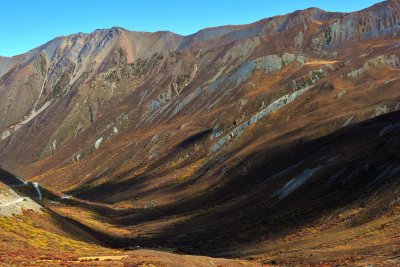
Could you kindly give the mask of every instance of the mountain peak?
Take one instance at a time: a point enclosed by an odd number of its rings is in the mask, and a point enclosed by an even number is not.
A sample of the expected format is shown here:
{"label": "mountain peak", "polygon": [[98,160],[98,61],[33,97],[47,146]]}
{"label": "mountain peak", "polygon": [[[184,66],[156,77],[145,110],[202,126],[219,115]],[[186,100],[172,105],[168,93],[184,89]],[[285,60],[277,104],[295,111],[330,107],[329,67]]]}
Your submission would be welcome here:
{"label": "mountain peak", "polygon": [[382,8],[399,8],[400,6],[400,0],[387,0],[382,2],[381,2],[371,6],[371,7],[364,9],[365,10],[378,10]]}

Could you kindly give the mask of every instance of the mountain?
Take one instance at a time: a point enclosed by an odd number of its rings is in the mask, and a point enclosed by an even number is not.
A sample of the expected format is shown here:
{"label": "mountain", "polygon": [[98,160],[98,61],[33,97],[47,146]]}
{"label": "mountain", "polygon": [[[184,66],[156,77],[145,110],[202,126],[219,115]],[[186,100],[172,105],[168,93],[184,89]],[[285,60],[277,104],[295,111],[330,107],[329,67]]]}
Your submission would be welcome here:
{"label": "mountain", "polygon": [[[400,103],[398,84],[400,66],[400,0],[389,0],[354,13],[334,13],[312,8],[243,25],[208,28],[186,37],[169,32],[133,32],[119,27],[59,37],[22,55],[0,59],[0,163],[3,168],[39,185],[45,193],[42,200],[23,189],[20,194],[27,194],[54,215],[60,216],[83,231],[102,238],[109,247],[118,248],[136,245],[151,248],[160,246],[187,253],[214,256],[251,258],[284,265],[321,264],[366,264],[383,260],[388,265],[398,263],[398,250],[399,206],[397,197],[399,177],[398,139]],[[93,235],[89,240],[97,243]]]}

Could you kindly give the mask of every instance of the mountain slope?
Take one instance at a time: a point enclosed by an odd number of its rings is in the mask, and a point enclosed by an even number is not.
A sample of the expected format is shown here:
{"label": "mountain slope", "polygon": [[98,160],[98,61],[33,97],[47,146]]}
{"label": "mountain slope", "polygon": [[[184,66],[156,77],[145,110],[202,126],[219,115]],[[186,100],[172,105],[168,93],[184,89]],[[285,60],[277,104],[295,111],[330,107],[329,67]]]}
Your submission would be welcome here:
{"label": "mountain slope", "polygon": [[[393,195],[397,188],[397,167],[396,136],[400,95],[398,80],[400,69],[400,0],[390,0],[354,13],[332,13],[313,8],[244,25],[209,28],[189,36],[182,36],[169,32],[131,32],[121,28],[115,28],[57,38],[25,54],[9,58],[0,58],[0,162],[2,166],[40,185],[56,195],[66,194],[71,198],[63,206],[44,202],[46,207],[117,240],[123,245],[131,243],[152,247],[158,244],[193,253],[238,256],[242,253],[266,253],[265,242],[291,236],[308,225],[319,230],[318,220],[332,221],[328,214],[340,217],[343,210],[362,214],[355,216],[360,222],[371,223],[375,220],[359,210],[383,218],[372,203],[367,209],[363,205],[376,198],[382,206],[390,205],[384,194]],[[329,231],[338,232],[349,226],[341,222]],[[356,224],[362,236],[369,229]],[[321,258],[304,257],[306,261],[319,262]],[[396,212],[397,203],[386,212]],[[391,222],[396,230],[397,216]],[[386,187],[390,179],[393,189]]]}

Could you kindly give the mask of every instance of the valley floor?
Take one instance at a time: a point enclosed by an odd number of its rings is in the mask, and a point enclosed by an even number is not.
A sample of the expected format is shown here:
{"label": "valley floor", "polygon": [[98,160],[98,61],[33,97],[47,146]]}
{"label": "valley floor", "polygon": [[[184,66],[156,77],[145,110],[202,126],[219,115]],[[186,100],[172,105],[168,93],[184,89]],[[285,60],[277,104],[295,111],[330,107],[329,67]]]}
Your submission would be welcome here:
{"label": "valley floor", "polygon": [[[357,222],[352,220],[362,211],[355,209],[335,214],[324,223],[310,227],[299,229],[297,232],[276,240],[271,240],[244,247],[232,252],[238,255],[242,253],[243,257],[234,259],[214,258],[202,256],[176,254],[173,249],[161,248],[157,249],[131,248],[133,250],[113,249],[93,244],[89,237],[67,224],[61,224],[46,213],[41,214],[31,211],[27,211],[22,215],[11,217],[0,217],[1,232],[0,237],[0,266],[149,266],[193,267],[210,266],[228,267],[241,266],[388,266],[398,266],[400,262],[400,207],[395,207],[381,217],[356,227]],[[67,228],[69,232],[87,241],[76,241],[64,232]]]}
{"label": "valley floor", "polygon": [[165,266],[178,267],[195,266],[193,267],[218,266],[260,266],[256,262],[244,260],[235,260],[197,256],[181,255],[170,253],[161,249],[159,251],[143,249],[133,250],[125,250],[111,249],[88,243],[71,239],[59,230],[55,228],[54,221],[47,215],[39,215],[33,212],[25,212],[24,215],[15,217],[0,217],[0,224],[2,230],[0,234],[0,266],[137,266],[150,267],[155,266],[160,267]]}
{"label": "valley floor", "polygon": [[[369,218],[372,207],[367,203],[367,208],[361,208],[357,205],[337,211],[320,218],[315,222],[284,234],[279,238],[273,238],[262,241],[256,240],[251,243],[239,246],[228,254],[221,254],[221,257],[229,257],[246,259],[227,262],[222,261],[216,265],[204,265],[208,266],[242,266],[253,266],[251,262],[245,260],[253,261],[256,266],[396,266],[400,265],[400,206],[396,204],[375,218]],[[130,236],[135,229],[122,228],[111,224],[107,224],[101,219],[95,222],[91,218],[98,216],[89,213],[83,209],[63,206],[57,209],[60,213],[73,218],[72,213],[81,215],[80,220],[89,226],[105,230],[108,236]],[[209,259],[202,257],[180,256],[172,254],[143,250],[129,252],[130,257],[141,258],[145,255],[150,259],[160,257],[160,264],[154,266],[181,266],[173,262],[163,263],[171,257],[177,259],[181,257],[189,261],[194,258],[198,259],[201,267],[201,261]],[[192,263],[184,266],[197,266]]]}

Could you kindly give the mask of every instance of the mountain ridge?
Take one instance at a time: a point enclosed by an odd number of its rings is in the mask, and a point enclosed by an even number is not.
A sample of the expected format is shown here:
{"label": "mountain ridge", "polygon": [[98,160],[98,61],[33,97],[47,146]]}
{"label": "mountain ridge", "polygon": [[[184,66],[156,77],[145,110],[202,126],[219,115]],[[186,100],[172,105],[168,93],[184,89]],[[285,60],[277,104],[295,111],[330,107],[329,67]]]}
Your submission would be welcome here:
{"label": "mountain ridge", "polygon": [[[367,243],[377,244],[377,251],[386,253],[385,244],[393,248],[398,240],[394,234],[398,228],[398,203],[394,196],[398,193],[400,173],[397,133],[399,129],[400,93],[397,86],[400,72],[400,1],[387,1],[358,12],[348,13],[329,13],[313,8],[244,25],[206,29],[189,36],[182,36],[166,31],[152,33],[127,31],[117,27],[84,34],[70,35],[53,40],[27,54],[10,59],[0,59],[0,165],[43,191],[43,199],[33,198],[50,211],[118,247],[137,246],[155,247],[160,245],[189,253],[219,256],[264,256],[283,265],[332,264],[361,262],[378,257]],[[312,247],[322,236],[329,240],[324,249],[316,251]],[[300,244],[308,253],[301,253],[296,244]]]}
{"label": "mountain ridge", "polygon": [[250,26],[279,18],[297,15],[301,15],[305,14],[309,16],[311,12],[314,20],[325,20],[324,16],[342,17],[348,15],[356,15],[363,12],[370,11],[375,11],[382,10],[382,8],[399,8],[399,0],[386,0],[369,7],[357,11],[347,12],[333,12],[324,10],[316,7],[312,7],[302,10],[297,10],[289,13],[261,19],[254,22],[246,23],[248,24],[228,25],[207,27],[191,34],[183,35],[166,30],[153,32],[145,31],[141,31],[129,30],[120,26],[114,26],[110,28],[96,29],[91,32],[87,33],[79,32],[81,33],[72,33],[67,35],[59,36],[54,38],[42,45],[38,47],[17,55],[4,57],[5,56],[0,56],[4,58],[11,58],[23,55],[39,48],[59,38],[69,37],[73,37],[76,35],[83,35],[87,36],[93,34],[97,32],[110,31],[117,29],[127,32],[133,33],[137,33],[152,34],[161,32],[162,33],[170,33],[170,34],[182,37],[183,39],[188,38],[194,37],[208,31],[216,31],[220,29],[229,28],[231,29],[244,27],[246,26]]}

